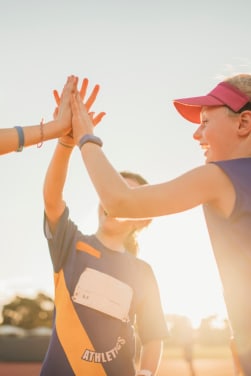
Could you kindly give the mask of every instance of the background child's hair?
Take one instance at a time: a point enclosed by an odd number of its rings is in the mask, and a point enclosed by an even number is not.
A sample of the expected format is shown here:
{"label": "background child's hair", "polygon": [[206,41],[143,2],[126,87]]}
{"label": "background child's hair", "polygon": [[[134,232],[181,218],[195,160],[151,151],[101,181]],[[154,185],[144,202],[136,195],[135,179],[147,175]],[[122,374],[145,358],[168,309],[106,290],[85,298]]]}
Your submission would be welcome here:
{"label": "background child's hair", "polygon": [[[136,256],[137,256],[139,250],[139,246],[138,242],[137,237],[139,230],[134,230],[134,231],[130,233],[124,242],[124,245],[127,251],[128,251]],[[121,171],[120,173],[122,177],[136,181],[140,185],[144,185],[149,183],[140,175],[140,174],[127,171]]]}

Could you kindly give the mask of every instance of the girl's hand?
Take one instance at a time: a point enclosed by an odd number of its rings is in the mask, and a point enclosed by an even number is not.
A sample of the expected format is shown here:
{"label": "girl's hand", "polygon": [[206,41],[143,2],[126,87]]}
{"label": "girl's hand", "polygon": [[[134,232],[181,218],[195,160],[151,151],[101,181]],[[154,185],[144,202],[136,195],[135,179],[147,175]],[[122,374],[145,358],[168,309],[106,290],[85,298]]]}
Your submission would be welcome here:
{"label": "girl's hand", "polygon": [[[84,103],[86,109],[89,114],[91,119],[92,119],[93,125],[97,125],[102,119],[105,114],[106,113],[102,112],[95,116],[95,112],[89,112],[91,107],[95,101],[100,88],[100,86],[96,84],[86,102]],[[88,86],[88,79],[84,78],[82,82],[82,84],[79,93],[82,102],[84,102],[85,100],[86,94]],[[58,112],[58,106],[60,105],[61,99],[57,90],[54,90],[53,93],[57,106],[54,112],[54,120],[57,116]]]}
{"label": "girl's hand", "polygon": [[54,112],[53,116],[56,124],[60,127],[62,136],[70,133],[72,128],[71,120],[72,118],[72,114],[70,102],[71,100],[71,96],[73,92],[76,92],[77,88],[77,84],[78,80],[77,77],[71,76],[67,79],[66,85],[65,83],[61,96],[62,97],[59,97],[58,105]]}
{"label": "girl's hand", "polygon": [[59,138],[59,143],[61,143],[61,144],[66,146],[70,148],[74,148],[75,144],[72,134],[72,132]]}
{"label": "girl's hand", "polygon": [[[87,110],[81,99],[80,93],[78,91],[77,93],[73,93],[71,97],[72,119],[72,123],[74,139],[77,145],[79,141],[82,136],[86,134],[92,134],[93,132],[95,118],[87,112]],[[97,115],[101,118],[102,118],[102,114]]]}

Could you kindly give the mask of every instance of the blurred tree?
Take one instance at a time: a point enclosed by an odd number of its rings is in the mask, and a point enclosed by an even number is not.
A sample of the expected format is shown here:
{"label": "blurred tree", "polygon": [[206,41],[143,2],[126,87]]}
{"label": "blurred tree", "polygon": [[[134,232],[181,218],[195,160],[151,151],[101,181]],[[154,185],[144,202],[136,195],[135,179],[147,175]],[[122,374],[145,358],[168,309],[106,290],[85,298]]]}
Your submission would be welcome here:
{"label": "blurred tree", "polygon": [[11,325],[19,327],[26,329],[31,329],[39,327],[45,327],[52,328],[52,323],[54,304],[53,300],[49,297],[42,293],[38,293],[36,297],[33,299],[25,297],[16,296],[11,302],[3,306],[2,312],[2,316],[3,320],[2,325]]}
{"label": "blurred tree", "polygon": [[229,343],[230,333],[230,329],[227,320],[221,321],[219,326],[219,322],[216,315],[213,315],[208,317],[201,320],[201,323],[198,332],[198,340],[200,344],[205,345],[210,345],[212,344],[217,345],[221,345],[227,343]]}

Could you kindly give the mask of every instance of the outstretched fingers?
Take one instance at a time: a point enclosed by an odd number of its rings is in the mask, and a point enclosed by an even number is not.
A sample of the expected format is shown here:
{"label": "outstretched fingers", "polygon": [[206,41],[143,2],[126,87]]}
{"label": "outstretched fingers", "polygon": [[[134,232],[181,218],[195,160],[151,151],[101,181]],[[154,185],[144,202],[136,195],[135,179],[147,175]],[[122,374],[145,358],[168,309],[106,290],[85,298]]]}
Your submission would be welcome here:
{"label": "outstretched fingers", "polygon": [[54,92],[54,96],[57,103],[58,100],[58,105],[54,111],[53,118],[58,121],[58,125],[59,123],[64,131],[65,132],[61,135],[65,134],[69,134],[69,132],[71,132],[72,127],[72,123],[71,98],[71,94],[76,91],[77,81],[77,77],[73,76],[69,76],[65,84],[60,98],[57,91],[55,89]]}
{"label": "outstretched fingers", "polygon": [[100,87],[99,85],[95,85],[89,97],[85,103],[86,108],[88,112],[95,101],[99,91]]}
{"label": "outstretched fingers", "polygon": [[95,116],[94,115],[93,111],[92,113],[89,113],[89,115],[92,121],[94,126],[96,126],[103,118],[106,114],[105,112],[102,112]]}
{"label": "outstretched fingers", "polygon": [[[95,116],[95,114],[94,112],[90,112],[90,108],[91,108],[96,99],[100,89],[100,85],[96,84],[98,85],[95,85],[89,97],[85,103],[85,107],[92,121],[93,125],[97,125],[102,119],[105,114],[105,112],[102,112]],[[82,85],[80,91],[80,98],[81,98],[83,102],[86,95],[88,84],[89,83],[87,78],[85,78],[82,83]]]}
{"label": "outstretched fingers", "polygon": [[64,95],[72,95],[70,94],[77,91],[78,78],[77,77],[72,75],[73,76],[68,77],[67,81],[63,89],[62,94],[60,99],[59,95],[58,98],[56,93],[55,92],[56,96],[56,101],[59,97],[59,104]]}
{"label": "outstretched fingers", "polygon": [[95,85],[91,92],[91,93],[85,103],[84,99],[87,91],[89,81],[86,77],[83,81],[79,92],[76,90],[72,92],[71,97],[72,124],[73,128],[73,134],[76,143],[78,141],[79,137],[85,133],[93,133],[93,127],[100,123],[106,113],[105,112],[101,112],[96,115],[94,111],[90,112],[91,107],[95,101],[99,91],[100,87],[99,85]]}
{"label": "outstretched fingers", "polygon": [[82,82],[82,84],[79,92],[80,94],[81,99],[84,100],[84,99],[86,95],[88,84],[89,82],[87,78],[84,78]]}
{"label": "outstretched fingers", "polygon": [[[84,78],[81,85],[78,96],[79,96],[79,101],[81,101],[85,103],[85,108],[86,108],[87,112],[89,112],[91,107],[95,101],[99,92],[100,88],[100,85],[95,85],[90,95],[86,101],[86,103],[85,99],[87,92],[89,82],[88,78]],[[70,87],[70,92],[76,92],[77,90],[77,81],[78,81],[77,77],[71,76],[69,76],[67,81],[62,92],[61,97],[59,94],[57,90],[53,90],[53,94],[57,105],[58,107],[63,98],[63,94],[65,96],[68,91],[69,94],[69,88],[68,90],[66,89]],[[102,119],[105,114],[106,113],[102,112],[96,116],[95,117],[93,112],[91,118],[93,121],[94,125],[97,125]],[[72,87],[70,86],[68,85],[72,85]]]}
{"label": "outstretched fingers", "polygon": [[60,103],[60,96],[57,90],[53,90],[53,94],[55,101],[57,105],[58,107]]}
{"label": "outstretched fingers", "polygon": [[71,94],[72,92],[76,92],[77,88],[78,79],[77,77],[72,75],[68,77],[66,82],[63,88],[61,95],[60,96],[57,90],[53,90],[53,96],[58,107],[63,97],[63,96]]}

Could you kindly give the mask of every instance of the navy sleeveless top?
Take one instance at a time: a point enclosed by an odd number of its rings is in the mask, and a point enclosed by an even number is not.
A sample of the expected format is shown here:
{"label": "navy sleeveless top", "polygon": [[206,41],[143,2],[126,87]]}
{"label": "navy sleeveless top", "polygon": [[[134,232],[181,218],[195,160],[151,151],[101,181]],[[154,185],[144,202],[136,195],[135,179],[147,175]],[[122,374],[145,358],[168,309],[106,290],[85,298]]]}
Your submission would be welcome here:
{"label": "navy sleeveless top", "polygon": [[203,207],[214,254],[217,264],[223,287],[225,301],[234,334],[245,335],[248,329],[251,334],[251,158],[241,158],[239,159],[213,162],[221,168],[231,181],[234,187],[236,194],[236,199],[233,211],[228,218],[223,218],[205,204]]}

